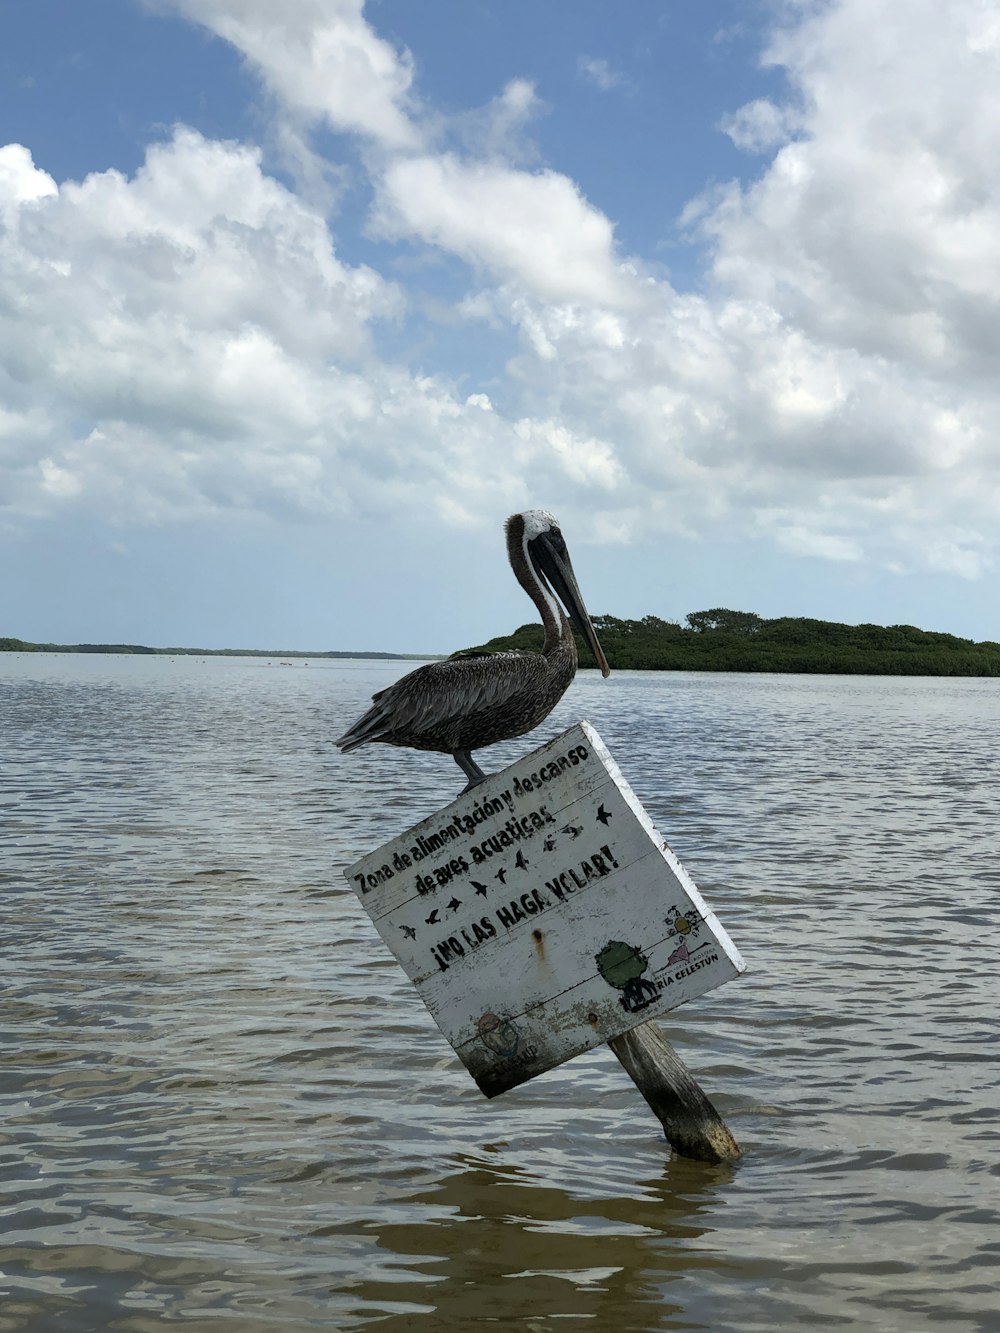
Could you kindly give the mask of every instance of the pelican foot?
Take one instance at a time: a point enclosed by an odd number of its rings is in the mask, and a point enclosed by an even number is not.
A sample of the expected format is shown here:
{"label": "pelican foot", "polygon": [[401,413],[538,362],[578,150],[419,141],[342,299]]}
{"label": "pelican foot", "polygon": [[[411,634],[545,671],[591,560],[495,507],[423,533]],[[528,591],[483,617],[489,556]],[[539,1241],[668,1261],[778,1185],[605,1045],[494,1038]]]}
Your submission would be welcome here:
{"label": "pelican foot", "polygon": [[489,776],[480,769],[468,750],[454,751],[453,756],[456,762],[462,769],[468,779],[467,785],[460,794],[464,795],[483,782]]}

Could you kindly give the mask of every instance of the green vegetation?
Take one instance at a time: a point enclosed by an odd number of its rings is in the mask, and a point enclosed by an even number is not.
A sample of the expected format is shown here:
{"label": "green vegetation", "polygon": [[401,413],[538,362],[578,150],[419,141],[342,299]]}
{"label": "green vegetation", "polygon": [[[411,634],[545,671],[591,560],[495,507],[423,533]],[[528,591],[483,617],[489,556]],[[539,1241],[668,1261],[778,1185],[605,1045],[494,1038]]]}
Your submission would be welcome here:
{"label": "green vegetation", "polygon": [[63,645],[44,643],[34,643],[10,637],[0,637],[0,651],[21,652],[82,653],[152,654],[156,653],[156,649],[138,645],[87,644]]}
{"label": "green vegetation", "polygon": [[181,648],[177,647],[155,648],[142,645],[116,644],[87,644],[65,645],[46,643],[32,643],[9,637],[0,637],[0,651],[64,653],[128,654],[174,656],[233,656],[275,659],[347,659],[352,658],[386,660],[430,660],[434,655],[363,651],[326,651],[310,652],[294,650],[224,649]]}
{"label": "green vegetation", "polygon": [[[627,621],[608,615],[594,617],[594,625],[613,669],[724,671],[939,676],[1000,676],[1000,643],[990,641],[978,643],[948,634],[924,631],[910,625],[848,625],[806,618],[781,617],[767,620],[754,613],[717,608],[689,613],[683,625],[653,616]],[[138,645],[85,644],[73,645],[33,644],[14,638],[0,638],[0,651],[108,653],[215,656],[249,656],[272,659],[327,659],[428,660],[425,655],[342,651],[308,652],[283,650],[154,648]],[[499,637],[468,651],[539,650],[542,643],[542,626],[528,623],[509,635]],[[581,666],[595,665],[589,651],[577,635]]]}
{"label": "green vegetation", "polygon": [[[684,626],[649,615],[640,620],[624,620],[608,615],[594,617],[594,625],[611,666],[618,669],[771,672],[937,676],[1000,676],[1000,642],[977,643],[948,634],[924,631],[910,625],[848,625],[806,618],[782,617],[768,620],[754,613],[715,608],[688,614]],[[523,625],[512,635],[493,639],[473,651],[515,649],[539,651],[542,641],[541,625]],[[577,635],[581,666],[594,666],[590,652]]]}

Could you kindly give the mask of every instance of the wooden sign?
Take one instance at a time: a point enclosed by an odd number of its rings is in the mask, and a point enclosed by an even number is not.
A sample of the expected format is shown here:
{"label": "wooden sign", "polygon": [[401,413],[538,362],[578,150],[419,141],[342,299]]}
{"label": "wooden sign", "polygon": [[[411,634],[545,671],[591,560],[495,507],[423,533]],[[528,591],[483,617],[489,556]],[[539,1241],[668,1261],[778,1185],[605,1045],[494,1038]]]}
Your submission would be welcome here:
{"label": "wooden sign", "polygon": [[730,980],[745,969],[743,960],[679,862],[657,832],[594,728],[582,722],[350,867],[345,873],[386,943],[410,977],[441,1030],[485,1095],[492,1097]]}

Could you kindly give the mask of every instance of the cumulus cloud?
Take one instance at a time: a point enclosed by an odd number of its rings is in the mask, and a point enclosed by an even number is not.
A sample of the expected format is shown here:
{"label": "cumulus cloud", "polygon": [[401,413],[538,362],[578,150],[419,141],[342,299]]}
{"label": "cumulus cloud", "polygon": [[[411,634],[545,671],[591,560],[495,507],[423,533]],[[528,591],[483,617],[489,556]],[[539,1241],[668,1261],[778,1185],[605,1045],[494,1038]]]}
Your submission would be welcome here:
{"label": "cumulus cloud", "polygon": [[[321,438],[331,406],[365,398],[350,382],[370,352],[370,323],[398,312],[399,294],[372,270],[340,263],[322,220],[261,171],[258,153],[181,130],[170,143],[155,147],[133,180],[111,171],[59,186],[32,166],[24,149],[4,150],[2,161],[17,163],[17,187],[3,194],[7,225],[0,234],[0,272],[7,305],[0,323],[0,381],[8,411],[20,416],[19,448],[5,451],[7,491],[27,509],[99,492],[110,509],[154,519],[225,501],[219,463],[230,449],[239,475],[232,494],[246,490],[245,473],[260,469],[262,456],[289,459],[290,442]],[[202,494],[192,477],[212,478]]]}
{"label": "cumulus cloud", "polygon": [[546,493],[586,507],[604,541],[655,533],[750,533],[812,559],[979,576],[996,560],[995,516],[1000,502],[1000,402],[995,375],[1000,327],[1000,30],[979,0],[842,0],[794,8],[766,54],[788,76],[789,96],[736,109],[723,125],[735,144],[766,156],[754,181],[720,186],[692,203],[683,222],[709,244],[710,272],[698,293],[678,291],[617,250],[614,225],[565,174],[515,165],[522,129],[540,109],[531,83],[515,79],[476,120],[455,127],[463,152],[437,147],[413,97],[413,61],[374,33],[358,1],[174,0],[174,5],[239,48],[288,111],[359,135],[373,192],[371,235],[434,247],[465,262],[470,278],[453,314],[518,339],[498,385],[417,375],[381,355],[380,328],[407,312],[402,290],[369,267],[344,264],[317,209],[267,176],[255,151],[180,131],[130,180],[111,172],[56,186],[17,145],[0,151],[0,272],[9,297],[0,325],[1,434],[8,492],[22,513],[90,503],[145,522],[227,506],[308,512],[428,507],[457,525]]}
{"label": "cumulus cloud", "polygon": [[[445,378],[414,375],[379,358],[371,330],[401,313],[402,293],[368,267],[347,265],[336,256],[325,220],[262,170],[258,151],[181,130],[169,142],[153,147],[134,179],[109,171],[57,186],[18,145],[0,151],[0,280],[6,297],[0,328],[0,484],[7,512],[38,517],[80,504],[118,522],[158,523],[193,518],[224,509],[320,514],[406,504],[434,508],[460,492],[469,513],[495,506],[497,493],[524,501],[524,483],[505,460],[522,442],[514,424],[499,418],[485,394],[459,394]],[[577,457],[543,443],[537,475],[558,490],[591,484]]]}
{"label": "cumulus cloud", "polygon": [[529,172],[494,163],[463,160],[449,153],[396,159],[388,164],[380,180],[373,228],[385,237],[415,237],[456,254],[498,282],[512,281],[542,301],[618,305],[629,300],[628,284],[615,258],[613,226],[604,214],[590,205],[567,177],[553,171]]}
{"label": "cumulus cloud", "polygon": [[[729,131],[757,150],[768,137],[781,143],[771,163],[756,182],[702,199],[689,215],[712,241],[717,309],[750,303],[773,313],[811,362],[784,379],[813,395],[821,365],[832,390],[818,394],[830,407],[816,437],[805,419],[792,437],[797,455],[804,459],[816,448],[831,474],[868,482],[843,503],[860,513],[872,479],[880,477],[885,506],[861,543],[869,552],[883,546],[887,530],[917,561],[971,577],[988,566],[1000,470],[1000,408],[994,378],[1000,342],[1000,184],[994,166],[1000,146],[1000,29],[989,9],[973,0],[941,7],[924,0],[838,0],[775,35],[767,60],[783,67],[793,87],[787,107],[771,108],[756,103],[734,116]],[[918,517],[932,523],[963,516],[966,536],[926,541]],[[770,355],[764,376],[780,375],[782,360]]]}
{"label": "cumulus cloud", "polygon": [[378,36],[363,16],[364,0],[194,0],[149,0],[153,6],[172,9],[229,42],[241,52],[266,85],[283,104],[308,117],[321,119],[337,130],[355,132],[388,150],[414,149],[422,138],[413,118],[410,92],[413,75],[411,56]]}
{"label": "cumulus cloud", "polygon": [[[800,128],[794,139],[783,143],[768,170],[745,191],[734,187],[709,205],[702,224],[715,243],[714,273],[720,284],[772,305],[818,340],[848,346],[951,378],[956,372],[992,375],[1000,337],[1000,181],[994,168],[1000,148],[1000,30],[986,8],[974,0],[942,6],[926,0],[839,0],[775,39],[768,58],[784,67],[794,86]],[[770,128],[781,137],[784,112],[777,109]]]}
{"label": "cumulus cloud", "polygon": [[799,117],[796,111],[788,106],[780,106],[767,98],[750,101],[732,114],[722,118],[721,127],[737,147],[748,152],[760,153],[773,148],[787,140],[790,134],[799,125]]}
{"label": "cumulus cloud", "polygon": [[547,110],[547,106],[538,96],[533,82],[523,78],[516,78],[509,81],[497,96],[489,101],[486,106],[456,115],[453,120],[454,135],[469,155],[510,163],[535,162],[540,155],[528,131],[536,119]]}
{"label": "cumulus cloud", "polygon": [[0,147],[0,206],[9,217],[21,204],[56,193],[55,182],[44,172],[35,167],[29,149],[17,143]]}
{"label": "cumulus cloud", "polygon": [[646,282],[638,304],[612,312],[578,300],[570,308],[503,291],[467,302],[468,313],[504,317],[519,328],[524,345],[511,370],[553,417],[578,433],[600,420],[602,437],[614,441],[627,478],[617,498],[643,487],[632,530],[696,531],[717,520],[737,530],[760,532],[793,554],[979,577],[996,560],[995,516],[1000,495],[1000,400],[994,380],[1000,325],[1000,186],[994,168],[1000,136],[1000,31],[976,1],[944,7],[844,1],[796,11],[796,24],[776,34],[767,59],[784,67],[792,87],[786,104],[753,102],[726,124],[736,143],[774,156],[754,182],[720,188],[694,202],[685,219],[711,243],[711,283],[703,296],[675,293],[665,282]]}

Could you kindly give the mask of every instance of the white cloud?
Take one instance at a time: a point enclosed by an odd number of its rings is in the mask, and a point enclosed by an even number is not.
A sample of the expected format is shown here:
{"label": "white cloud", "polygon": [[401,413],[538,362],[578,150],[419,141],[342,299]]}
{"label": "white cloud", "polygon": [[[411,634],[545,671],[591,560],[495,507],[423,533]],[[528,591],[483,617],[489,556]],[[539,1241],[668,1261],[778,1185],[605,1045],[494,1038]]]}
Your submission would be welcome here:
{"label": "white cloud", "polygon": [[515,424],[517,437],[533,446],[525,461],[533,466],[542,452],[548,452],[557,459],[569,478],[599,490],[613,491],[625,481],[626,475],[617,458],[613,447],[608,442],[576,436],[560,422],[523,419]]}
{"label": "white cloud", "polygon": [[[524,348],[513,369],[551,416],[579,432],[599,420],[602,437],[614,441],[631,486],[644,486],[634,530],[702,530],[716,521],[763,532],[792,552],[978,577],[996,560],[995,518],[1000,490],[1000,400],[995,375],[1000,339],[1000,29],[975,0],[946,6],[843,0],[797,13],[796,23],[776,37],[768,59],[784,66],[793,87],[786,104],[753,103],[726,122],[733,139],[756,151],[777,146],[774,158],[750,187],[729,186],[700,200],[689,212],[713,245],[712,283],[703,297],[680,296],[659,282],[635,308],[617,312],[617,339],[605,337],[606,314],[580,305],[568,312],[529,298],[507,301],[506,314],[521,330]],[[496,313],[503,294],[467,307]]]}
{"label": "white cloud", "polygon": [[[929,0],[839,0],[775,39],[770,58],[786,68],[801,107],[799,137],[781,147],[771,166],[748,190],[731,190],[709,210],[704,226],[716,244],[714,271],[720,284],[771,304],[814,338],[905,362],[921,372],[952,378],[956,372],[991,376],[1000,342],[1000,180],[994,166],[1000,152],[1000,52],[985,7],[973,0],[941,6]],[[785,112],[776,110],[774,129],[779,133]]]}
{"label": "white cloud", "polygon": [[613,226],[602,213],[590,205],[567,177],[551,171],[531,173],[490,162],[473,162],[445,154],[396,159],[388,164],[381,178],[373,227],[382,237],[415,237],[456,254],[499,282],[513,282],[545,302],[581,302],[616,306],[631,300],[628,282],[615,258]]}
{"label": "white cloud", "polygon": [[162,8],[173,8],[238,48],[268,87],[282,102],[300,114],[324,120],[334,129],[358,133],[390,151],[417,147],[422,137],[411,116],[412,60],[407,52],[399,52],[377,35],[363,16],[364,0],[209,0],[151,0]]}
{"label": "white cloud", "polygon": [[698,294],[680,293],[616,251],[614,225],[565,174],[513,166],[539,101],[529,82],[516,79],[457,128],[465,153],[435,151],[413,107],[411,61],[372,32],[357,3],[176,0],[178,7],[240,47],[290,114],[360,134],[374,195],[372,234],[434,246],[470,266],[473,285],[454,301],[453,315],[519,339],[504,372],[486,385],[412,373],[380,357],[378,325],[404,311],[402,292],[370,268],[344,264],[318,211],[263,173],[258,153],[181,131],[131,180],[109,172],[57,187],[16,144],[0,151],[0,205],[11,224],[0,236],[0,279],[9,299],[0,323],[0,439],[11,503],[24,514],[89,503],[130,521],[161,521],[225,507],[320,513],[425,511],[461,525],[548,494],[587,509],[604,541],[667,533],[762,536],[793,555],[979,578],[995,561],[1000,488],[1000,175],[1000,27],[978,0],[844,0],[796,9],[768,53],[792,85],[788,99],[750,103],[724,122],[735,143],[771,155],[750,185],[731,184],[704,196],[686,214],[711,245],[711,279]]}
{"label": "white cloud", "polygon": [[527,133],[531,124],[549,108],[537,95],[534,83],[524,78],[514,78],[506,84],[499,95],[488,102],[485,107],[462,113],[453,118],[452,129],[470,155],[511,163],[537,161],[538,149]]}
{"label": "white cloud", "polygon": [[[6,300],[0,324],[0,381],[6,490],[23,511],[86,496],[122,517],[161,518],[243,501],[254,488],[246,479],[285,472],[277,489],[315,485],[295,453],[304,446],[320,458],[335,452],[337,418],[362,418],[371,411],[361,368],[371,356],[370,324],[399,311],[399,294],[369,268],[348,268],[336,258],[325,223],[261,170],[257,153],[239,146],[209,142],[190,131],[180,131],[171,142],[151,149],[145,166],[131,181],[112,171],[56,188],[6,193],[8,226],[0,235],[0,273]],[[221,473],[231,464],[235,480],[228,492]]]}
{"label": "white cloud", "polygon": [[0,147],[0,206],[7,212],[27,202],[46,197],[56,193],[56,183],[43,171],[35,167],[28,149],[18,143]]}
{"label": "white cloud", "polygon": [[21,149],[0,154],[10,171],[1,200],[9,224],[0,234],[0,273],[5,299],[0,326],[0,487],[9,514],[40,517],[79,505],[118,523],[164,523],[236,508],[272,514],[389,511],[400,505],[439,512],[451,522],[459,515],[494,511],[500,495],[516,506],[532,498],[524,474],[564,495],[606,484],[607,461],[596,444],[584,443],[580,454],[561,445],[558,431],[538,441],[536,465],[512,473],[508,456],[525,441],[483,393],[460,393],[442,377],[416,376],[379,358],[370,332],[377,321],[398,316],[401,293],[369,268],[347,266],[336,256],[324,220],[261,170],[258,152],[180,130],[170,142],[150,149],[145,166],[131,180],[110,171],[56,188]]}
{"label": "white cloud", "polygon": [[761,528],[770,530],[779,547],[794,555],[814,557],[837,562],[861,562],[864,557],[864,550],[861,544],[855,540],[823,529],[822,522],[804,523],[802,513],[797,513],[783,521],[768,521],[762,516]]}
{"label": "white cloud", "polygon": [[720,126],[737,147],[750,152],[761,153],[782,143],[799,124],[799,116],[791,107],[777,105],[769,99],[756,99],[741,107],[734,113],[723,118]]}
{"label": "white cloud", "polygon": [[580,55],[577,60],[577,73],[585,80],[603,92],[608,92],[627,85],[627,77],[620,72],[613,69],[605,59]]}

